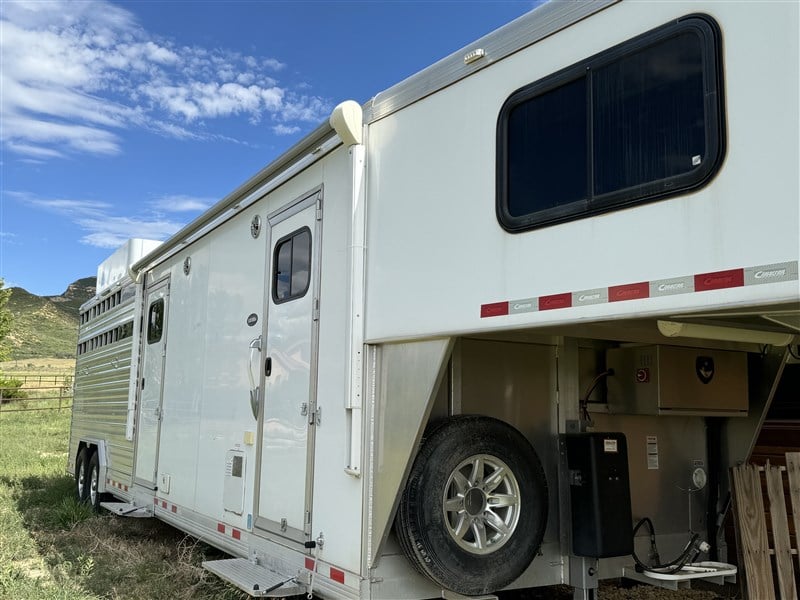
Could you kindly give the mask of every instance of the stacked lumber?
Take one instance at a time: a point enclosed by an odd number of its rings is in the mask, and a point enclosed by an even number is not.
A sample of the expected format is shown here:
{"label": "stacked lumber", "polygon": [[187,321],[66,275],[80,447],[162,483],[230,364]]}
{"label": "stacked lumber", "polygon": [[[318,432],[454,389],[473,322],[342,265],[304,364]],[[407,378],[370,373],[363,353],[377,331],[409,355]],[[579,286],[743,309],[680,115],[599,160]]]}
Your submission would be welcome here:
{"label": "stacked lumber", "polygon": [[[790,536],[790,527],[795,532],[800,531],[800,452],[785,452],[785,467],[771,464],[769,459],[763,467],[751,463],[732,468],[734,500],[735,526],[741,578],[744,587],[745,597],[755,600],[798,600],[796,573],[800,579],[800,554],[797,547],[797,536]],[[764,490],[769,511],[765,510]]]}

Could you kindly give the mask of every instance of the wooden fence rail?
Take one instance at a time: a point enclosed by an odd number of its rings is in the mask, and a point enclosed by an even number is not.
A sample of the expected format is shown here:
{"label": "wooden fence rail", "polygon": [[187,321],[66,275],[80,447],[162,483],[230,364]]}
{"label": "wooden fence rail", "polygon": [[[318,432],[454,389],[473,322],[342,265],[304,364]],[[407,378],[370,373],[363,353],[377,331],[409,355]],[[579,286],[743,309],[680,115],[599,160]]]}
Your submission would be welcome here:
{"label": "wooden fence rail", "polygon": [[[797,534],[800,530],[800,452],[786,452],[786,467],[771,465],[768,460],[764,467],[745,464],[732,469],[734,492],[735,525],[741,578],[745,597],[755,600],[798,600],[795,569],[800,576],[800,554]],[[787,508],[792,512],[791,526],[788,516]],[[768,504],[763,501],[765,490]]]}

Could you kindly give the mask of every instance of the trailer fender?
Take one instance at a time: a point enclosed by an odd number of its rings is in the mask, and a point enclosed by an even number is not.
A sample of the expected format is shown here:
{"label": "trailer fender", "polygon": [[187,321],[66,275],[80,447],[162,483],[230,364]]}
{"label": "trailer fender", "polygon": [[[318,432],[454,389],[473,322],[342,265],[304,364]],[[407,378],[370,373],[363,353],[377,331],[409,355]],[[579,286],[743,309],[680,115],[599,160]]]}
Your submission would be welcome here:
{"label": "trailer fender", "polygon": [[444,588],[466,595],[487,594],[508,586],[524,572],[538,551],[543,539],[547,522],[548,492],[543,468],[534,448],[520,432],[505,422],[482,416],[458,416],[434,424],[429,428],[413,466],[400,503],[395,528],[403,552],[417,570]]}
{"label": "trailer fender", "polygon": [[[78,473],[80,465],[80,461],[83,456],[85,473],[88,477],[88,466],[92,456],[96,453],[98,462],[98,471],[97,492],[102,493],[106,492],[107,454],[107,446],[105,440],[94,438],[82,438],[79,443],[75,457],[74,468],[75,466],[76,490],[78,483]],[[85,497],[78,499],[85,500]]]}

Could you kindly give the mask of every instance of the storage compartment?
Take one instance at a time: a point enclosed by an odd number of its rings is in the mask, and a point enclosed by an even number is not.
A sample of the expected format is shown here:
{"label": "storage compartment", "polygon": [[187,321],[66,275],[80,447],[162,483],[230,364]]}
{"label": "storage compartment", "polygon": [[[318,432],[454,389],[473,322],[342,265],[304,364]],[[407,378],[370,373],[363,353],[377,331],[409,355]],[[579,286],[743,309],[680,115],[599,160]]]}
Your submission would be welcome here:
{"label": "storage compartment", "polygon": [[600,558],[629,555],[633,550],[631,501],[629,479],[627,442],[623,433],[592,432],[566,435],[567,456],[570,479],[570,491],[572,523],[572,553],[579,556]]}
{"label": "storage compartment", "polygon": [[607,365],[614,370],[614,375],[607,380],[609,412],[620,414],[657,415],[676,414],[682,415],[743,416],[747,414],[748,402],[747,353],[658,345],[610,349],[607,354]]}

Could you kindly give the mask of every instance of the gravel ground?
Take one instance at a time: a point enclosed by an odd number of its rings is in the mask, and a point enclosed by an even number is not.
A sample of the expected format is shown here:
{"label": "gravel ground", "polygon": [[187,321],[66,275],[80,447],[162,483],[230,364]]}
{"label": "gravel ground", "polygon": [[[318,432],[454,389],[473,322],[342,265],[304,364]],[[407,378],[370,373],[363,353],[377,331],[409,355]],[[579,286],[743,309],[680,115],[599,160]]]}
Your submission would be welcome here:
{"label": "gravel ground", "polygon": [[[738,585],[734,584],[727,584],[723,586],[701,582],[693,582],[693,589],[684,589],[675,591],[625,580],[601,582],[598,595],[598,600],[736,600],[741,598]],[[573,600],[573,590],[570,586],[562,585],[529,590],[506,592],[500,593],[500,600]]]}

